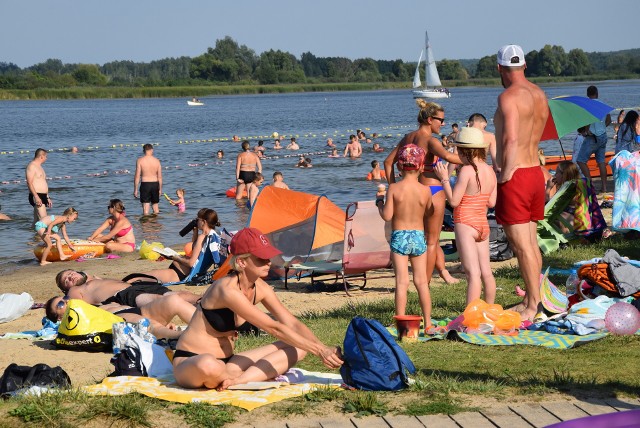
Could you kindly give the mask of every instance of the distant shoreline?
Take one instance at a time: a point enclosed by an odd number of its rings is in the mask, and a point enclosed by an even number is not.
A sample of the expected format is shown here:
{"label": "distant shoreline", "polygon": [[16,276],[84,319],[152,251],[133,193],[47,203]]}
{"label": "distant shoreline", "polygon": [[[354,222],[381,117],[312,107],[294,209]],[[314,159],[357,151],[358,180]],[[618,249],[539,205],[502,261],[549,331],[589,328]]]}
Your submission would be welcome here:
{"label": "distant shoreline", "polygon": [[[25,90],[13,89],[6,89],[0,90],[0,100],[58,100],[81,99],[116,99],[139,98],[185,98],[211,96],[292,93],[388,90],[411,90],[407,82],[372,82],[370,83],[321,83],[266,85],[229,85],[207,86],[151,87],[108,87],[41,88]],[[530,80],[541,85],[548,85],[616,80],[621,81],[639,79],[640,75],[611,76],[599,75],[587,75],[589,76],[556,77],[535,77]],[[497,87],[501,86],[499,78],[487,78],[463,80],[444,81],[442,85],[449,88],[464,87]]]}

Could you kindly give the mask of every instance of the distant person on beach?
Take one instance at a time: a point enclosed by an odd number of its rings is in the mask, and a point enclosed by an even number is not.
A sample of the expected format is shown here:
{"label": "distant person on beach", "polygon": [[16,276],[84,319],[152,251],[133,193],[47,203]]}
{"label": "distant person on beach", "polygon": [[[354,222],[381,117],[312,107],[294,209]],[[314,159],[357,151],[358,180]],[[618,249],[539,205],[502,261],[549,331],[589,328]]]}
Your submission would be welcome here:
{"label": "distant person on beach", "polygon": [[457,123],[453,123],[451,127],[452,127],[452,132],[447,135],[446,137],[446,141],[442,141],[446,144],[449,142],[453,143],[455,140],[457,136],[459,131],[459,127]]}
{"label": "distant person on beach", "polygon": [[[580,154],[579,152],[577,162],[585,178],[592,179],[591,174],[587,163],[592,154],[595,154],[595,158],[600,172],[601,184],[601,192],[607,193],[607,170],[605,161],[606,147],[608,138],[606,129],[611,123],[611,117],[608,113],[603,120],[595,122],[589,125],[588,133],[581,147]],[[594,86],[587,87],[587,97],[591,99],[598,99],[598,89]]]}
{"label": "distant person on beach", "polygon": [[190,274],[193,267],[197,264],[200,257],[205,255],[201,253],[207,248],[211,251],[213,262],[217,264],[221,264],[226,256],[226,251],[221,252],[221,237],[215,229],[221,225],[216,210],[204,208],[198,211],[195,225],[192,231],[191,246],[191,254],[188,256],[164,256],[168,259],[173,261],[168,268],[154,270],[143,273],[157,278],[162,283],[171,283],[183,281]]}
{"label": "distant person on beach", "polygon": [[175,200],[172,199],[167,197],[167,199],[171,205],[176,206],[178,210],[179,213],[182,213],[186,211],[186,205],[184,195],[185,197],[185,189],[181,188],[180,188],[176,190],[176,195],[177,199]]}
{"label": "distant person on beach", "polygon": [[617,141],[618,135],[617,136],[618,132],[620,126],[623,122],[626,114],[624,109],[621,109],[619,113],[613,129],[614,135],[613,137],[615,141]]}
{"label": "distant person on beach", "polygon": [[35,152],[33,160],[26,166],[26,180],[29,191],[29,202],[33,209],[34,224],[41,218],[47,215],[47,207],[51,208],[53,206],[52,201],[48,193],[48,186],[45,172],[42,165],[47,161],[48,151],[39,147]]}
{"label": "distant person on beach", "polygon": [[[195,306],[174,294],[169,294],[160,297],[140,307],[135,307],[114,303],[98,306],[102,309],[119,316],[129,323],[136,323],[144,318],[150,320],[150,333],[159,338],[176,339],[181,335],[182,331],[177,330],[172,321],[177,315],[183,322],[188,323],[195,312]],[[54,322],[60,321],[67,309],[67,297],[54,296],[45,303],[45,313],[47,318]]]}
{"label": "distant person on beach", "polygon": [[312,163],[312,159],[310,157],[306,157],[305,160],[305,166],[306,168],[310,168],[313,167]]}
{"label": "distant person on beach", "polygon": [[[174,376],[178,385],[185,388],[205,388],[223,390],[233,385],[272,379],[288,370],[309,353],[318,356],[326,367],[334,369],[342,365],[340,348],[323,344],[308,327],[291,314],[281,302],[272,287],[262,279],[268,275],[271,264],[270,259],[281,254],[258,229],[246,228],[235,233],[230,243],[230,251],[233,255],[230,262],[232,270],[228,275],[214,282],[205,292],[188,327],[179,338],[173,358]],[[236,353],[235,346],[239,330],[246,321],[276,337],[278,341],[270,344]],[[260,302],[268,314],[256,306]]]}
{"label": "distant person on beach", "polygon": [[284,182],[284,178],[282,172],[276,170],[273,174],[273,181],[272,186],[278,188],[289,190],[289,186]]}
{"label": "distant person on beach", "polygon": [[64,254],[62,242],[62,236],[72,252],[76,252],[67,234],[66,224],[74,222],[78,218],[78,213],[74,208],[70,207],[65,210],[62,216],[48,215],[41,218],[35,223],[34,228],[39,237],[44,241],[46,247],[41,256],[40,261],[41,266],[51,263],[46,260],[53,246],[52,239],[55,239],[60,261],[66,260],[70,257]]}
{"label": "distant person on beach", "polygon": [[358,158],[362,155],[362,147],[357,136],[353,134],[349,136],[350,140],[346,146],[344,152],[343,157]]}
{"label": "distant person on beach", "polygon": [[374,143],[372,147],[372,150],[375,152],[383,152],[384,150],[385,149],[381,147],[379,143]]}
{"label": "distant person on beach", "polygon": [[458,154],[463,162],[458,174],[455,186],[452,189],[447,168],[443,163],[438,163],[434,169],[443,186],[444,191],[450,204],[454,208],[453,215],[455,226],[455,240],[467,281],[467,292],[466,305],[481,297],[484,288],[484,300],[490,304],[494,304],[496,293],[496,282],[491,269],[489,241],[490,229],[487,217],[487,209],[495,206],[497,192],[495,171],[486,163],[488,144],[481,130],[473,128],[464,128],[459,131],[453,144],[457,146]]}
{"label": "distant person on beach", "polygon": [[201,297],[188,291],[172,291],[160,283],[155,283],[144,278],[136,283],[137,276],[130,276],[132,283],[114,279],[105,279],[82,272],[69,269],[57,273],[55,280],[58,287],[69,299],[80,299],[92,305],[104,305],[112,303],[133,307],[141,307],[164,295],[176,295],[193,305]]}
{"label": "distant person on beach", "polygon": [[580,151],[586,137],[588,133],[588,126],[584,126],[577,129],[577,134],[574,140],[573,145],[572,162],[577,165],[578,159],[578,154]]}
{"label": "distant person on beach", "polygon": [[389,154],[383,163],[388,183],[395,183],[394,165],[397,161],[397,155],[406,144],[414,144],[426,151],[424,170],[419,179],[421,183],[428,187],[432,195],[433,208],[426,211],[424,219],[424,228],[426,232],[427,246],[427,277],[430,284],[434,268],[438,271],[440,276],[446,283],[454,284],[460,281],[454,277],[446,270],[444,253],[439,243],[445,212],[446,201],[442,186],[433,169],[436,164],[442,160],[452,163],[461,164],[459,156],[446,150],[442,143],[436,136],[441,134],[441,128],[445,121],[445,115],[444,108],[439,104],[419,99],[415,101],[419,109],[417,120],[419,125],[418,129],[406,135]]}
{"label": "distant person on beach", "polygon": [[255,177],[252,184],[254,184],[250,188],[248,192],[248,196],[247,207],[250,208],[254,205],[256,199],[260,191],[260,187],[264,182],[264,176],[260,173],[256,173]]}
{"label": "distant person on beach", "polygon": [[480,129],[482,132],[485,143],[488,143],[488,150],[490,157],[492,165],[491,165],[495,172],[497,172],[496,149],[496,139],[494,134],[486,130],[487,125],[488,123],[486,117],[480,113],[474,113],[469,117],[468,122],[468,126],[473,128]]}
{"label": "distant person on beach", "polygon": [[139,186],[140,199],[143,209],[143,215],[148,215],[151,204],[154,214],[159,214],[159,198],[162,193],[162,170],[160,161],[153,155],[154,151],[153,145],[148,143],[143,146],[144,155],[137,159],[134,177],[134,197],[138,199],[138,188]]}
{"label": "distant person on beach", "polygon": [[75,153],[74,154],[79,152],[79,149],[77,147],[73,146],[70,151],[71,153]]}
{"label": "distant person on beach", "polygon": [[506,45],[501,48],[497,55],[498,68],[504,90],[498,97],[498,105],[494,118],[496,137],[498,179],[497,200],[495,209],[497,222],[503,226],[511,247],[517,258],[519,269],[526,287],[526,294],[521,304],[517,305],[514,309],[521,313],[523,320],[533,320],[540,304],[540,274],[542,267],[542,259],[537,240],[537,221],[544,219],[545,191],[544,181],[538,158],[538,144],[549,114],[548,104],[545,93],[537,86],[526,79],[524,72],[526,66],[524,53],[521,47],[516,45]]}
{"label": "distant person on beach", "polygon": [[328,138],[327,141],[326,146],[331,148],[336,147],[334,143],[333,144],[333,140],[332,138]]}
{"label": "distant person on beach", "polygon": [[299,150],[300,147],[299,146],[297,142],[295,137],[291,137],[290,142],[287,146],[286,149],[289,150]]}
{"label": "distant person on beach", "polygon": [[[132,225],[126,216],[125,208],[121,200],[117,199],[111,199],[108,205],[109,216],[102,225],[97,228],[88,238],[87,240],[101,242],[105,243],[105,249],[109,252],[118,252],[129,253],[134,251],[136,246],[135,241],[135,237]],[[108,228],[111,230],[105,235],[101,234]]]}
{"label": "distant person on beach", "polygon": [[237,135],[233,135],[232,140],[234,142],[240,142],[240,137]]}
{"label": "distant person on beach", "polygon": [[424,168],[425,150],[413,144],[407,144],[400,149],[397,162],[398,168],[403,173],[403,178],[400,182],[390,184],[384,202],[384,193],[381,188],[376,197],[376,204],[383,220],[391,221],[392,227],[390,246],[395,278],[395,315],[406,315],[407,296],[409,285],[409,261],[412,269],[414,285],[418,293],[420,305],[424,319],[424,328],[425,334],[429,334],[433,326],[431,320],[431,300],[427,275],[427,247],[425,238],[424,221],[425,212],[432,207],[431,194],[424,185],[420,184],[419,177]]}
{"label": "distant person on beach", "polygon": [[280,139],[275,139],[274,142],[274,150],[278,150],[282,149],[281,142],[280,144]]}
{"label": "distant person on beach", "polygon": [[223,159],[224,157],[224,151],[222,150],[218,150],[216,154],[216,157],[219,159]]}
{"label": "distant person on beach", "polygon": [[1,212],[2,211],[2,207],[0,205],[0,221],[9,221],[12,219],[9,216]]}
{"label": "distant person on beach", "polygon": [[379,163],[377,160],[373,160],[371,163],[372,170],[368,173],[367,178],[367,180],[377,180],[386,179],[386,175],[384,170],[380,168]]}
{"label": "distant person on beach", "polygon": [[330,155],[328,155],[328,157],[333,158],[339,158],[340,156],[336,147],[333,147]]}
{"label": "distant person on beach", "polygon": [[262,165],[259,156],[250,151],[250,142],[246,140],[242,142],[242,152],[238,154],[236,162],[236,179],[237,183],[236,194],[236,200],[242,199],[244,190],[246,189],[247,195],[257,172],[262,173]]}

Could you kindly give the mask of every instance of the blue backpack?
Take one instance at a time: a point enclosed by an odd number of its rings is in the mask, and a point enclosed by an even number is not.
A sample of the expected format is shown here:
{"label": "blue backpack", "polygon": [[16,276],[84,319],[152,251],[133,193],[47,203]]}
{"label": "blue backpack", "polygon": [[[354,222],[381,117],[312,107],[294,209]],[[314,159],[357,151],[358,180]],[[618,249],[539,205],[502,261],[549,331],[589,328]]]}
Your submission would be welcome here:
{"label": "blue backpack", "polygon": [[404,350],[397,344],[395,340],[383,325],[376,320],[359,317],[354,317],[348,326],[343,345],[343,357],[344,363],[340,370],[341,375],[344,383],[357,389],[377,391],[389,391],[402,389],[408,385],[408,374],[414,374],[416,369],[414,365]]}

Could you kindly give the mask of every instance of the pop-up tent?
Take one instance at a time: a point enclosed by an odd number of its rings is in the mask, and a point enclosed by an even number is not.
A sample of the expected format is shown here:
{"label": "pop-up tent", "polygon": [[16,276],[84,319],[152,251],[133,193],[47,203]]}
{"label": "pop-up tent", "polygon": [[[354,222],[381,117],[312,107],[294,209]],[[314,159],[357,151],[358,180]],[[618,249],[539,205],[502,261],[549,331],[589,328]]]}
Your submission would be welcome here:
{"label": "pop-up tent", "polygon": [[256,228],[263,232],[275,247],[279,249],[284,254],[272,259],[271,275],[281,279],[284,275],[284,268],[293,263],[301,263],[312,261],[341,260],[343,254],[345,221],[345,212],[338,207],[325,196],[320,196],[289,190],[266,186],[261,191],[252,209],[247,226]]}

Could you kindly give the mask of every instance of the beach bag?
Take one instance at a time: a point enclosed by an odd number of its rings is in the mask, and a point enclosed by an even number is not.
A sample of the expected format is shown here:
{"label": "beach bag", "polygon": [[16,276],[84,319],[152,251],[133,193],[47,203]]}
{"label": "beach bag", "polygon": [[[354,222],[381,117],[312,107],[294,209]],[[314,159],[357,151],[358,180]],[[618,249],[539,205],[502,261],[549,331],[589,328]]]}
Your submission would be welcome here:
{"label": "beach bag", "polygon": [[61,367],[57,366],[53,368],[46,364],[41,363],[33,366],[22,366],[12,363],[5,370],[0,380],[0,396],[7,397],[21,389],[33,386],[48,387],[69,387],[71,383],[69,376]]}
{"label": "beach bag", "polygon": [[340,370],[341,375],[344,383],[351,387],[364,390],[379,391],[393,391],[405,388],[409,384],[408,375],[415,373],[415,366],[405,352],[381,323],[376,320],[359,317],[354,317],[348,326],[343,345],[343,357],[344,363]]}
{"label": "beach bag", "polygon": [[488,221],[490,229],[489,241],[490,261],[501,261],[510,259],[514,257],[514,254],[510,247],[506,234],[503,228],[490,214]]}
{"label": "beach bag", "polygon": [[111,364],[114,365],[114,371],[108,375],[109,377],[122,376],[147,376],[146,370],[142,362],[142,357],[140,349],[136,347],[128,347],[123,349],[117,354],[110,359]]}
{"label": "beach bag", "polygon": [[81,300],[76,299],[72,299],[67,302],[67,308],[61,320],[58,330],[58,334],[54,342],[55,346],[62,349],[85,351],[111,351],[112,343],[112,325],[115,323],[124,322],[124,319],[118,316],[99,308],[93,306]]}

